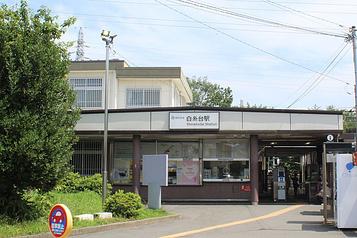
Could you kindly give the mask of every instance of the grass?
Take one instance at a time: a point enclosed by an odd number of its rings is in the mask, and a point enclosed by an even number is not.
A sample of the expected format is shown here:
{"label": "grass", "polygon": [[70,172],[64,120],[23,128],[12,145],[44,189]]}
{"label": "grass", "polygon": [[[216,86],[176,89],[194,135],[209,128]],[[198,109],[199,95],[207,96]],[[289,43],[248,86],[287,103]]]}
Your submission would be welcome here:
{"label": "grass", "polygon": [[65,204],[70,210],[73,216],[86,213],[92,214],[98,212],[102,211],[102,203],[100,195],[92,191],[85,191],[87,192],[69,193],[62,193],[56,192],[52,193],[53,199],[53,204],[60,203]]}
{"label": "grass", "polygon": [[[94,213],[102,211],[101,198],[97,193],[93,192],[65,193],[61,193],[55,192],[52,193],[53,199],[52,198],[53,204],[57,203],[61,203],[66,205],[70,209],[73,216],[86,213]],[[37,220],[14,223],[10,222],[5,219],[0,219],[0,238],[10,237],[48,232],[47,216]],[[108,219],[104,220],[84,221],[80,221],[74,220],[73,229],[91,226],[94,226],[108,224],[116,222],[122,222],[130,220],[138,220],[156,217],[160,217],[168,215],[167,211],[161,210],[141,209],[139,216],[134,219],[116,218]]]}

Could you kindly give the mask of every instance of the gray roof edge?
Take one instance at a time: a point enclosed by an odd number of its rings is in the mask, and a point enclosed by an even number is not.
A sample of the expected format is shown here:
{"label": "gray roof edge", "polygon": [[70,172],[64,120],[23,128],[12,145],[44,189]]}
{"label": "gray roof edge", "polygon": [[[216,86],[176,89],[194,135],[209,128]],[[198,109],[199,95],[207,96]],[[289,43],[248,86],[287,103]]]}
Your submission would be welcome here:
{"label": "gray roof edge", "polygon": [[[249,112],[284,113],[308,114],[334,115],[341,115],[344,113],[341,111],[336,111],[314,110],[288,109],[274,109],[252,108],[246,108],[232,107],[228,108],[216,107],[196,107],[189,106],[185,107],[165,107],[143,108],[137,108],[109,109],[109,113],[132,112],[151,112],[170,111],[168,112],[175,111],[181,112],[190,111],[211,111],[216,112],[214,111],[231,112]],[[98,110],[82,110],[81,112],[82,114],[101,113],[105,110],[100,109]]]}

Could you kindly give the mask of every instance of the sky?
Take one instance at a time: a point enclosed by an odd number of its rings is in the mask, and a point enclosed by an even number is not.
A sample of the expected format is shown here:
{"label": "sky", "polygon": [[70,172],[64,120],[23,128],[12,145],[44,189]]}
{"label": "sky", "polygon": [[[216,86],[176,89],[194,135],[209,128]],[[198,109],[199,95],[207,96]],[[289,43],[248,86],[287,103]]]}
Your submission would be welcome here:
{"label": "sky", "polygon": [[[126,60],[130,66],[156,67],[181,66],[186,77],[207,77],[208,81],[233,89],[233,105],[238,107],[241,103],[276,108],[307,109],[315,108],[325,109],[332,104],[337,109],[351,110],[354,106],[354,74],[352,48],[351,42],[347,44],[343,36],[348,35],[350,26],[357,25],[357,2],[352,0],[193,0],[196,6],[177,0],[46,0],[28,0],[29,6],[35,10],[43,6],[48,7],[60,22],[72,15],[78,19],[63,37],[63,41],[77,41],[80,27],[83,27],[86,60],[105,60],[105,44],[99,36],[103,28],[118,35],[114,41],[110,58]],[[207,4],[219,10],[209,10],[197,6],[197,2]],[[14,0],[0,0],[1,3],[13,5],[19,2]],[[263,23],[255,18],[281,23],[280,25]],[[76,48],[69,49],[74,60]],[[301,28],[297,29],[289,28],[285,25]],[[231,11],[225,15],[224,11]]]}

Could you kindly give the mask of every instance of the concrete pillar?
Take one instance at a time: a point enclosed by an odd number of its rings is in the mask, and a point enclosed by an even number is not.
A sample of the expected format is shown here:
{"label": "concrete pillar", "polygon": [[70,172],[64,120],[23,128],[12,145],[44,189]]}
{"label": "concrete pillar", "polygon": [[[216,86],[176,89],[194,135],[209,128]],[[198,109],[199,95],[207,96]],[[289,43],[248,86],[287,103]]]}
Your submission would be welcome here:
{"label": "concrete pillar", "polygon": [[141,153],[140,149],[141,137],[140,135],[134,135],[133,138],[133,180],[133,187],[134,193],[139,194],[140,190],[140,167]]}
{"label": "concrete pillar", "polygon": [[251,201],[252,205],[258,205],[259,199],[259,174],[258,151],[259,147],[258,146],[258,136],[256,135],[251,135],[250,140],[250,171],[251,191]]}

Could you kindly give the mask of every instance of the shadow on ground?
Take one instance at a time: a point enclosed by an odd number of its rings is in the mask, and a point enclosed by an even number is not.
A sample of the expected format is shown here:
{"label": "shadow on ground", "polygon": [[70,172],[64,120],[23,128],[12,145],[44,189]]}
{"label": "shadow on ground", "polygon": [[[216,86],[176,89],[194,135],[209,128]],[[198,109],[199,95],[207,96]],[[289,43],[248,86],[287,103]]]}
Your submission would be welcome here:
{"label": "shadow on ground", "polygon": [[337,231],[337,228],[333,227],[335,226],[327,225],[323,224],[322,221],[289,221],[286,223],[291,224],[301,224],[302,228],[303,231],[307,231],[322,232]]}
{"label": "shadow on ground", "polygon": [[346,230],[341,230],[343,234],[347,237],[357,237],[357,230],[344,229]]}
{"label": "shadow on ground", "polygon": [[313,216],[322,216],[321,212],[319,211],[303,211],[299,213],[302,215]]}

